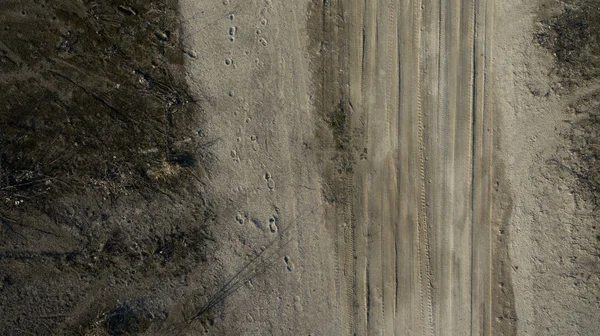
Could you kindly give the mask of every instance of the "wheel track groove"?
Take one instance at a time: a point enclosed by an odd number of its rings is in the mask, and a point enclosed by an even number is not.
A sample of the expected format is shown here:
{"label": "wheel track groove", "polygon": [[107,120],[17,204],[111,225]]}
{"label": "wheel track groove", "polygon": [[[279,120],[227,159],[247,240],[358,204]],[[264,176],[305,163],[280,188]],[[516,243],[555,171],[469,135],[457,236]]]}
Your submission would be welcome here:
{"label": "wheel track groove", "polygon": [[[414,2],[416,19],[414,36],[417,47],[416,49],[417,63],[416,68],[418,72],[417,77],[416,93],[417,101],[417,121],[418,119],[417,131],[419,151],[419,158],[420,198],[420,209],[418,209],[418,238],[419,244],[418,248],[419,258],[419,266],[420,290],[425,291],[426,311],[422,306],[422,317],[427,325],[428,335],[434,336],[433,323],[430,260],[430,252],[428,228],[426,209],[425,178],[425,154],[424,133],[422,99],[422,78],[423,74],[422,67],[422,43],[421,34],[423,27],[423,7],[422,0],[418,0]],[[425,282],[423,282],[423,272],[421,264],[424,264]],[[423,256],[421,256],[421,240],[423,243]],[[422,231],[423,236],[422,241],[420,235]]]}

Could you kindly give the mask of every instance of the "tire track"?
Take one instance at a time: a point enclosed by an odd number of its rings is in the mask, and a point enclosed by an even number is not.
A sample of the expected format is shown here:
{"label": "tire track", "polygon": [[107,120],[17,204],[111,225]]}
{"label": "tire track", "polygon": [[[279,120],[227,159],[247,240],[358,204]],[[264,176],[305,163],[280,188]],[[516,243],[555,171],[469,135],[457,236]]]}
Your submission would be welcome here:
{"label": "tire track", "polygon": [[[357,292],[358,285],[356,278],[357,267],[356,258],[357,258],[355,237],[357,232],[356,225],[356,221],[354,207],[352,198],[355,193],[354,175],[345,177],[345,183],[346,188],[345,193],[348,197],[349,203],[346,207],[346,217],[349,223],[346,227],[345,244],[346,258],[345,267],[347,295],[347,300],[346,304],[348,327],[348,331],[354,331],[356,324],[356,317],[358,314],[358,304],[355,293]],[[350,131],[350,143],[353,143],[353,138],[355,138]],[[352,266],[348,270],[348,265]],[[353,123],[351,121],[351,129]]]}
{"label": "tire track", "polygon": [[486,228],[487,244],[486,248],[489,249],[485,253],[488,266],[487,269],[489,273],[486,278],[487,282],[485,290],[487,297],[485,301],[488,305],[484,318],[484,326],[481,334],[490,336],[493,332],[492,326],[493,320],[493,283],[492,279],[493,273],[493,255],[494,253],[492,245],[493,243],[492,236],[493,190],[493,183],[494,175],[493,166],[494,162],[493,155],[494,141],[492,108],[488,104],[491,94],[489,88],[488,81],[493,70],[491,61],[493,54],[492,45],[493,27],[493,4],[490,0],[485,0],[485,8],[484,12],[485,18],[484,56],[483,95],[482,111],[485,113],[487,122],[485,122],[484,131],[487,129],[486,146],[484,146],[487,157],[487,166],[489,170],[486,189],[488,199],[485,222],[488,227]]}
{"label": "tire track", "polygon": [[473,214],[471,200],[472,168],[472,129],[473,115],[472,104],[473,86],[472,59],[473,53],[471,49],[473,45],[472,40],[474,35],[473,18],[473,0],[461,0],[459,4],[457,13],[458,17],[457,74],[457,91],[456,112],[454,121],[455,135],[452,145],[454,149],[453,156],[453,185],[454,191],[452,200],[454,233],[452,243],[452,249],[455,253],[456,257],[453,264],[454,272],[452,288],[453,303],[452,314],[453,334],[470,335],[471,301],[471,271],[472,267],[471,262],[472,243],[471,239],[472,227],[471,223]]}
{"label": "tire track", "polygon": [[[354,264],[354,285],[353,300],[354,320],[351,334],[361,335],[369,333],[369,328],[374,323],[370,319],[379,317],[376,310],[370,310],[377,300],[370,300],[372,296],[378,294],[377,288],[372,286],[378,285],[377,278],[380,277],[380,272],[371,272],[372,265],[378,266],[376,258],[380,257],[377,250],[379,244],[368,244],[371,240],[376,239],[376,226],[372,225],[369,214],[372,204],[377,201],[377,196],[371,197],[371,187],[369,171],[370,161],[364,165],[358,166],[354,174],[356,191],[352,193],[353,199],[354,223],[355,227],[354,232],[355,255],[353,260]],[[371,134],[372,130],[377,124],[377,118],[371,123],[370,116],[378,106],[375,89],[378,84],[377,72],[378,42],[380,31],[378,25],[378,3],[365,1],[362,15],[362,41],[361,86],[363,90],[356,100],[362,102],[360,114],[356,114],[351,118],[353,125],[363,130],[364,134],[353,132],[352,144],[354,149],[363,148],[368,148],[371,159],[374,154],[374,141],[378,141],[378,134]],[[373,253],[377,254],[369,258]]]}
{"label": "tire track", "polygon": [[[420,203],[418,226],[418,235],[423,234],[422,245],[423,243],[423,260],[419,260],[421,289],[425,291],[426,309],[422,318],[426,321],[429,336],[434,334],[433,325],[432,299],[431,288],[430,253],[426,203],[425,182],[425,148],[423,130],[422,86],[421,86],[423,73],[422,68],[422,47],[421,32],[423,29],[423,3],[419,0],[415,2],[415,10],[416,20],[414,36],[417,47],[416,56],[417,61],[416,68],[418,72],[416,89],[418,122],[417,127],[417,135],[419,143],[419,157],[420,198]],[[423,282],[423,271],[425,274],[425,282]],[[419,245],[421,245],[421,239],[419,236]],[[420,302],[423,304],[423,297]],[[424,263],[424,267],[420,266]]]}
{"label": "tire track", "polygon": [[[372,316],[371,307],[371,296],[374,292],[371,287],[377,282],[370,278],[377,275],[370,272],[371,262],[376,256],[371,257],[375,244],[370,244],[373,235],[369,215],[369,211],[371,202],[369,176],[364,166],[360,171],[354,172],[355,182],[355,187],[358,192],[352,192],[353,199],[352,206],[354,213],[353,222],[355,226],[354,233],[354,281],[353,303],[354,317],[353,334],[359,335],[368,334],[369,327],[372,323],[370,320]],[[363,52],[366,57],[364,61],[365,79],[368,84],[365,88],[368,92],[366,96],[365,117],[368,121],[372,109],[376,106],[376,92],[372,91],[377,84],[377,78],[373,76],[370,68],[375,68],[377,64],[377,42],[378,34],[377,17],[378,3],[371,3],[371,7],[366,8],[365,17],[365,25],[362,29],[367,29],[367,34],[373,35],[370,45],[366,45]],[[371,138],[370,127],[367,127],[365,131],[368,141],[364,142],[359,136],[353,139],[354,148],[360,148],[362,144],[369,147]],[[358,122],[355,115],[352,122]]]}
{"label": "tire track", "polygon": [[[353,89],[350,80],[349,101],[355,102],[351,117],[352,127],[365,127],[364,135],[350,134],[354,148],[369,148],[369,161],[358,166],[352,177],[345,179],[345,193],[353,200],[346,210],[349,226],[344,229],[344,280],[346,284],[347,334],[390,334],[459,335],[489,332],[490,281],[489,210],[490,196],[489,165],[491,165],[490,118],[486,113],[485,75],[488,70],[487,58],[479,55],[489,36],[480,37],[478,27],[487,27],[487,22],[480,21],[479,12],[489,16],[487,2],[480,0],[453,0],[449,2],[438,0],[390,0],[382,3],[360,1],[360,9],[353,9],[350,19],[360,23],[350,32],[356,34],[362,29],[362,35],[353,37],[361,45],[349,50],[360,70],[352,79],[360,79],[360,90]],[[481,241],[480,231],[487,229],[488,242]],[[396,150],[389,165],[388,146]],[[483,266],[488,268],[483,275],[478,275]],[[382,186],[394,184],[392,188]]]}
{"label": "tire track", "polygon": [[443,209],[443,220],[450,223],[436,223],[441,229],[442,244],[440,252],[440,281],[442,281],[439,298],[440,305],[439,320],[439,335],[444,335],[443,330],[453,332],[453,285],[452,280],[456,272],[453,263],[454,219],[455,215],[453,203],[454,193],[454,175],[452,169],[454,165],[454,156],[455,130],[454,123],[456,119],[456,87],[458,83],[457,74],[455,73],[458,63],[458,56],[452,47],[458,43],[458,35],[453,26],[458,26],[455,21],[453,8],[458,8],[458,0],[446,2],[442,12],[445,19],[443,30],[447,31],[443,39],[445,67],[441,71],[445,76],[444,102],[438,114],[444,118],[442,126],[444,138],[441,144],[444,162],[442,184],[444,188],[441,205]]}
{"label": "tire track", "polygon": [[476,57],[475,32],[476,27],[475,2],[478,0],[465,0],[467,3],[467,9],[469,16],[468,21],[469,27],[467,35],[467,44],[471,49],[467,61],[470,65],[469,76],[465,82],[470,84],[466,101],[470,102],[470,121],[468,125],[467,133],[470,138],[468,142],[467,156],[468,161],[466,166],[471,168],[466,170],[466,186],[465,190],[469,190],[470,196],[468,202],[469,213],[468,213],[470,226],[469,243],[470,248],[469,255],[469,294],[470,298],[469,303],[469,335],[473,332],[473,295],[474,285],[473,281],[474,275],[473,261],[474,251],[474,225],[476,218],[474,206],[474,177],[475,155],[474,150],[476,139],[474,132],[474,123],[479,119],[476,115],[478,111],[475,107],[475,85],[476,87],[475,64]]}
{"label": "tire track", "polygon": [[486,84],[486,75],[490,72],[488,60],[491,56],[488,46],[491,41],[489,29],[490,8],[487,1],[483,0],[476,3],[474,11],[475,16],[474,23],[475,31],[474,54],[474,87],[473,106],[475,119],[473,124],[475,130],[473,135],[474,153],[472,202],[474,211],[473,215],[472,248],[472,294],[471,335],[485,335],[491,333],[492,311],[491,293],[492,287],[491,275],[492,271],[491,250],[491,209],[492,185],[491,176],[492,158],[491,117],[487,107],[488,91]]}
{"label": "tire track", "polygon": [[[448,83],[446,55],[447,46],[446,39],[447,12],[444,5],[447,1],[438,0],[438,48],[437,52],[438,56],[437,83],[438,92],[435,122],[436,130],[439,135],[435,142],[436,146],[439,151],[439,166],[434,167],[440,169],[434,173],[438,176],[439,181],[438,192],[438,197],[436,198],[441,204],[437,206],[439,213],[435,211],[436,216],[435,221],[432,225],[436,228],[437,236],[437,240],[435,246],[437,250],[435,254],[437,256],[436,261],[442,266],[436,267],[434,272],[436,287],[436,297],[432,298],[437,302],[437,307],[433,315],[433,325],[438,326],[444,325],[438,321],[441,321],[443,305],[442,306],[440,296],[443,296],[445,288],[443,287],[447,265],[442,262],[444,257],[443,251],[446,245],[446,231],[445,226],[439,224],[445,216],[445,210],[444,201],[448,191],[444,180],[445,170],[448,165],[448,156],[446,148],[442,142],[447,136],[446,130],[445,106],[447,105]],[[436,330],[437,334],[441,335],[440,331]]]}
{"label": "tire track", "polygon": [[[419,136],[419,121],[421,74],[420,55],[421,51],[420,38],[420,4],[413,1],[401,1],[401,13],[398,42],[400,81],[398,101],[399,107],[399,121],[398,154],[397,167],[399,197],[397,201],[400,215],[398,224],[399,228],[398,243],[400,247],[398,256],[399,280],[401,288],[398,294],[399,306],[397,321],[399,328],[395,332],[400,335],[405,333],[419,335],[425,334],[428,328],[426,320],[426,288],[424,288],[424,260],[421,203],[421,163],[419,154],[421,146]],[[399,330],[406,325],[407,331]]]}
{"label": "tire track", "polygon": [[423,141],[422,124],[423,126],[422,117],[421,84],[421,48],[420,33],[421,25],[419,13],[420,1],[415,1],[412,9],[413,13],[413,30],[412,35],[413,51],[416,47],[415,56],[416,54],[416,65],[417,73],[415,77],[416,81],[416,93],[417,137],[418,142],[417,146],[419,165],[419,187],[421,188],[419,196],[421,203],[415,204],[416,208],[415,212],[417,216],[416,227],[417,236],[416,241],[417,246],[416,248],[418,272],[418,277],[419,283],[418,287],[419,293],[420,319],[421,329],[423,332],[428,328],[425,326],[426,314],[424,304],[425,288],[423,280],[423,269],[424,259],[421,252],[423,248],[422,239],[423,224],[424,220],[422,211],[423,209],[423,202],[424,192],[421,181],[424,180],[424,169],[422,158]]}
{"label": "tire track", "polygon": [[[343,298],[340,304],[344,317],[344,325],[346,334],[352,334],[355,328],[357,311],[357,307],[354,293],[357,287],[356,280],[356,248],[355,244],[356,224],[353,201],[352,198],[355,192],[354,176],[350,175],[346,175],[343,180],[344,192],[346,196],[347,202],[341,210],[342,225],[341,229],[342,233],[340,240],[342,245],[344,263],[342,267],[343,277]],[[343,27],[341,33],[336,30],[334,41],[340,45],[344,45],[343,41],[347,39],[351,39],[356,32],[352,31],[353,25],[356,22],[355,17],[354,6],[350,5],[350,23],[347,27]],[[354,88],[350,87],[348,92],[343,92],[349,97],[348,102],[350,114],[346,116],[349,120],[349,132],[350,143],[355,143],[353,129],[355,124],[351,90]],[[337,1],[330,5],[332,7],[330,17],[331,18],[337,17],[337,13],[343,13],[347,10],[344,6],[344,1]],[[350,82],[353,74],[351,65],[354,59],[351,56],[348,63],[342,63],[342,56],[340,56],[340,63],[348,66],[348,77],[345,82]],[[350,56],[353,45],[349,44],[347,49],[342,49],[341,52]],[[360,48],[356,48],[355,58],[362,59]],[[361,65],[361,69],[358,73],[362,76],[363,71]],[[362,0],[352,0],[356,3]],[[322,5],[327,6],[325,0]]]}
{"label": "tire track", "polygon": [[[388,205],[386,213],[386,219],[389,223],[383,223],[384,227],[382,231],[381,245],[387,247],[382,250],[382,262],[384,277],[382,277],[383,298],[382,299],[382,315],[383,319],[382,334],[393,334],[396,327],[395,322],[397,289],[396,258],[396,217],[393,212],[397,198],[396,188],[385,189],[383,197],[385,197],[385,191],[393,199],[388,201],[384,199],[383,203]],[[387,132],[387,140],[391,142],[398,137],[396,127],[398,114],[397,109],[393,107],[397,105],[397,98],[393,93],[396,88],[396,78],[399,74],[395,66],[396,62],[395,58],[397,47],[398,24],[396,20],[398,0],[391,0],[387,7],[388,13],[387,48],[387,63],[386,68],[388,73],[386,87],[385,106],[387,122],[386,124]],[[390,166],[388,172],[390,180],[386,181],[388,186],[395,186],[397,179],[394,175],[394,167]],[[397,153],[392,158],[395,165]],[[390,240],[389,237],[395,237]],[[388,253],[383,253],[384,250]]]}

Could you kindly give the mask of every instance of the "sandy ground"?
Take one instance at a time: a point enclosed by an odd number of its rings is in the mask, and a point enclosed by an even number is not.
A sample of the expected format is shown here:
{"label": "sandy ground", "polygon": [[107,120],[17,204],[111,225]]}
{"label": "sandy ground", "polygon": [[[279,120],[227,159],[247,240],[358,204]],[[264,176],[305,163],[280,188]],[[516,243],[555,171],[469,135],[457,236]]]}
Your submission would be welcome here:
{"label": "sandy ground", "polygon": [[[541,3],[474,1],[347,1],[283,4],[276,1],[229,2],[205,4],[182,0],[188,24],[189,45],[203,56],[188,62],[190,83],[203,82],[215,100],[210,134],[223,140],[219,145],[220,173],[214,177],[215,194],[222,204],[228,241],[222,251],[222,263],[232,265],[238,252],[258,245],[277,232],[269,232],[266,218],[275,218],[293,237],[274,274],[257,277],[251,289],[234,294],[224,311],[246,321],[241,324],[225,319],[221,330],[226,334],[239,327],[246,334],[269,333],[312,334],[387,335],[593,334],[597,313],[597,271],[591,254],[564,242],[576,238],[563,228],[567,220],[591,226],[594,219],[578,218],[567,182],[542,178],[544,167],[560,146],[566,100],[558,95],[537,98],[530,87],[549,91],[552,55],[532,42]],[[573,270],[583,266],[586,286],[575,285],[562,263],[571,256]],[[341,111],[345,118],[332,124],[330,145],[324,124]],[[207,20],[218,29],[207,29]]]}
{"label": "sandy ground", "polygon": [[214,102],[207,117],[206,137],[220,139],[213,149],[219,160],[209,183],[213,191],[208,197],[215,200],[215,208],[219,210],[220,225],[215,239],[223,244],[218,253],[223,268],[222,281],[236,273],[253,254],[268,246],[261,258],[272,265],[258,276],[241,280],[249,283],[224,302],[224,311],[214,326],[215,332],[229,335],[290,334],[340,334],[340,322],[335,311],[341,310],[333,294],[336,290],[333,270],[338,266],[332,257],[332,238],[324,225],[320,165],[315,154],[320,148],[315,139],[316,126],[319,122],[310,107],[310,80],[309,63],[306,54],[306,2],[287,3],[255,1],[249,2],[209,2],[183,1],[181,5],[187,25],[184,32],[191,49],[198,53],[199,57],[188,62],[191,87],[201,82],[206,95]]}
{"label": "sandy ground", "polygon": [[600,200],[597,155],[594,124],[600,117],[600,61],[583,61],[584,71],[563,59],[575,52],[558,48],[573,36],[588,43],[576,50],[596,50],[600,45],[578,33],[593,23],[577,7],[597,0],[558,1],[428,0],[147,0],[78,2],[9,1],[0,35],[1,120],[0,155],[0,330],[7,335],[592,335],[600,328]]}
{"label": "sandy ground", "polygon": [[600,325],[597,317],[600,312],[597,226],[598,222],[597,211],[577,186],[573,175],[562,172],[554,166],[555,159],[575,150],[565,143],[564,136],[580,117],[573,110],[598,92],[597,84],[584,82],[576,90],[564,92],[556,89],[557,77],[549,74],[556,60],[554,56],[530,41],[538,26],[530,24],[548,16],[555,8],[540,11],[536,4],[509,1],[498,6],[497,14],[503,26],[521,27],[519,30],[508,30],[501,36],[499,44],[513,48],[502,48],[503,55],[494,59],[497,68],[503,69],[503,75],[497,75],[497,87],[503,88],[504,96],[498,98],[500,134],[497,148],[506,172],[505,191],[512,197],[511,214],[506,220],[509,236],[511,275],[514,291],[514,306],[516,310],[518,335],[595,335]]}

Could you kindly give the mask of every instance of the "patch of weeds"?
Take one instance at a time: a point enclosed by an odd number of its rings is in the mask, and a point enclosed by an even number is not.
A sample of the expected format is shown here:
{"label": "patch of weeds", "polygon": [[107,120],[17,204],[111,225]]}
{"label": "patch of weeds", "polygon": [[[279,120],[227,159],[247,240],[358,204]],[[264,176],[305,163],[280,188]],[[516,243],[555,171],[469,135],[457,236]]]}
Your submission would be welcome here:
{"label": "patch of weeds", "polygon": [[349,174],[353,172],[354,163],[354,152],[351,141],[350,119],[350,112],[346,101],[340,101],[331,112],[327,115],[328,119],[327,121],[332,131],[335,143],[335,154],[333,158],[337,163],[337,170],[338,174]]}
{"label": "patch of weeds", "polygon": [[[15,284],[16,288],[4,292],[6,303],[2,305],[1,330],[22,329],[30,334],[65,334],[53,331],[55,327],[71,329],[68,320],[64,326],[57,320],[25,320],[19,317],[48,306],[54,311],[72,311],[71,302],[56,300],[56,293],[69,290],[69,285],[83,289],[72,296],[72,302],[87,302],[99,286],[112,278],[127,281],[127,285],[113,289],[119,298],[131,298],[136,290],[145,290],[157,278],[178,283],[206,259],[206,219],[210,215],[206,201],[198,191],[202,173],[210,158],[210,144],[202,135],[201,98],[191,93],[186,82],[177,0],[97,0],[75,1],[5,0],[0,18],[0,184],[0,214],[2,257],[14,279],[29,279]],[[143,333],[149,323],[146,306],[128,299],[101,317],[94,311],[93,334],[121,335]],[[23,291],[42,274],[36,274],[37,265],[49,265],[61,272],[56,274],[66,285],[53,288],[39,288],[33,295]],[[31,264],[31,268],[12,267],[23,260]],[[7,288],[9,279],[4,281],[0,273],[0,291]],[[108,298],[98,298],[98,304],[104,305]]]}
{"label": "patch of weeds", "polygon": [[343,88],[347,82],[347,75],[339,69],[347,68],[343,56],[343,50],[338,47],[344,38],[344,30],[343,10],[338,6],[328,1],[315,1],[309,1],[307,8],[307,29],[309,40],[308,50],[312,69],[312,80],[314,87],[314,96],[312,102],[316,113],[327,125],[330,130],[322,133],[318,132],[317,137],[325,149],[331,146],[332,151],[330,159],[333,164],[325,170],[332,168],[332,176],[327,177],[327,183],[331,188],[326,199],[337,199],[343,192],[340,181],[353,171],[355,162],[356,150],[352,141],[353,127],[351,117],[351,107]]}
{"label": "patch of weeds", "polygon": [[185,82],[182,47],[177,30],[177,4],[175,0],[153,1],[134,0],[128,1],[105,0],[72,4],[60,2],[47,5],[45,14],[54,17],[49,29],[44,28],[44,16],[32,16],[27,25],[10,18],[4,23],[13,29],[0,31],[0,40],[10,49],[4,53],[20,55],[20,66],[0,67],[0,104],[5,111],[0,116],[0,201],[11,204],[25,200],[45,203],[55,196],[79,192],[91,188],[100,189],[112,196],[165,188],[176,190],[192,178],[206,148],[199,146],[194,137],[200,111],[199,98],[190,93]]}
{"label": "patch of weeds", "polygon": [[213,240],[203,228],[194,228],[186,231],[175,228],[168,233],[151,237],[141,242],[145,253],[148,253],[151,261],[154,267],[146,267],[149,269],[164,269],[174,276],[181,276],[187,274],[192,270],[200,263],[207,261],[207,254],[206,254],[208,243]]}
{"label": "patch of weeds", "polygon": [[[537,33],[536,37],[539,44],[556,55],[556,70],[564,87],[568,89],[583,87],[600,78],[600,0],[579,0],[567,1],[563,0],[558,2],[561,14],[542,20],[543,28]],[[569,153],[564,155],[556,160],[559,166],[566,170],[578,180],[579,184],[577,190],[581,197],[593,204],[596,209],[600,208],[600,91],[596,90],[575,102],[570,108],[577,118],[566,135],[570,143]]]}
{"label": "patch of weeds", "polygon": [[562,14],[541,20],[543,27],[536,35],[537,42],[542,46],[555,54],[557,59],[557,72],[563,79],[563,86],[568,87],[577,86],[583,80],[588,80],[596,78],[600,75],[600,0],[575,0],[573,1],[560,1],[559,5],[562,10]]}
{"label": "patch of weeds", "polygon": [[572,156],[564,160],[568,169],[577,179],[581,187],[582,196],[593,204],[596,210],[600,210],[600,107],[597,103],[600,99],[600,94],[593,96],[597,104],[592,104],[591,109],[585,108],[586,104],[582,102],[578,109],[580,113],[584,113],[584,117],[575,123],[569,132],[568,137],[571,143],[571,150]]}
{"label": "patch of weeds", "polygon": [[349,117],[347,109],[344,101],[340,101],[335,107],[328,115],[328,120],[327,121],[333,133],[336,145],[336,149],[342,151],[347,149],[349,145],[350,140],[349,131]]}
{"label": "patch of weeds", "polygon": [[145,237],[135,237],[121,228],[114,229],[105,239],[99,251],[79,251],[46,256],[40,255],[26,256],[32,258],[49,258],[55,261],[58,270],[66,267],[77,269],[90,274],[98,274],[113,267],[126,268],[130,271],[143,275],[148,274],[165,274],[171,277],[179,277],[187,274],[200,264],[207,261],[207,250],[209,242],[212,240],[204,225],[185,230],[174,226],[169,232],[151,234]]}

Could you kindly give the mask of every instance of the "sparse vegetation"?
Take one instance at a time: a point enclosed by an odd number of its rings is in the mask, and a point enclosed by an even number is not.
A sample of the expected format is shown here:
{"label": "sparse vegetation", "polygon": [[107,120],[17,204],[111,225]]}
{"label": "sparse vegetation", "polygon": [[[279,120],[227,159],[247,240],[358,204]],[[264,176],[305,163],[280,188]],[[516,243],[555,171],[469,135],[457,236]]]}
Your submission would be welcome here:
{"label": "sparse vegetation", "polygon": [[555,16],[541,20],[542,28],[537,35],[538,43],[554,53],[557,59],[556,71],[562,78],[564,87],[579,86],[582,81],[597,79],[600,73],[600,0],[562,0],[558,2],[562,14]]}
{"label": "sparse vegetation", "polygon": [[586,200],[592,203],[596,211],[600,211],[600,103],[600,92],[580,101],[573,109],[577,116],[582,116],[578,121],[573,124],[572,129],[566,134],[571,144],[571,154],[561,158],[562,166],[575,176],[579,182],[581,197]]}
{"label": "sparse vegetation", "polygon": [[[176,178],[183,177],[195,166],[193,133],[199,110],[197,99],[190,94],[181,74],[183,55],[176,31],[176,3],[172,1],[128,1],[127,6],[119,1],[97,1],[84,4],[55,5],[44,9],[44,16],[31,14],[26,30],[22,25],[8,21],[2,35],[4,57],[0,100],[6,109],[0,116],[3,133],[0,138],[0,193],[3,201],[10,203],[24,199],[50,199],[43,196],[101,186],[113,195],[166,182],[172,183]],[[50,15],[54,17],[50,30],[45,25]],[[24,67],[37,70],[33,72],[23,71]],[[16,3],[10,6],[16,10]]]}
{"label": "sparse vegetation", "polygon": [[600,91],[597,87],[597,81],[600,77],[600,0],[574,0],[572,1],[559,1],[558,5],[561,10],[561,14],[542,20],[543,27],[537,35],[538,43],[556,55],[556,71],[564,88],[570,91],[579,87],[587,87],[592,89],[590,93],[571,105],[571,112],[576,116],[577,120],[566,135],[571,144],[570,153],[556,160],[557,164],[571,173],[579,182],[579,195],[592,203],[596,209],[600,209]]}
{"label": "sparse vegetation", "polygon": [[327,116],[328,122],[332,132],[335,144],[335,151],[334,159],[336,160],[338,173],[343,174],[350,173],[353,171],[354,159],[354,150],[351,143],[350,116],[348,107],[346,106],[347,102],[341,100]]}
{"label": "sparse vegetation", "polygon": [[316,134],[319,141],[318,146],[328,149],[323,159],[325,174],[323,196],[329,203],[348,204],[349,198],[345,181],[353,172],[357,160],[360,155],[365,155],[362,148],[357,149],[355,141],[351,140],[357,126],[352,124],[350,103],[347,98],[347,93],[345,89],[348,79],[346,74],[339,69],[345,69],[344,51],[339,48],[345,38],[343,13],[337,12],[338,8],[329,1],[310,1],[307,10],[308,14],[307,29],[310,41],[308,47],[312,71],[312,79],[315,95],[312,100],[313,109],[323,124],[323,128]]}
{"label": "sparse vegetation", "polygon": [[[152,313],[132,297],[134,291],[149,291],[155,280],[180,283],[206,261],[210,236],[205,226],[213,214],[199,191],[202,174],[208,162],[210,142],[203,137],[201,99],[188,91],[183,65],[185,56],[179,32],[178,0],[113,0],[71,1],[3,0],[0,21],[0,289],[3,295],[0,307],[0,329],[38,334],[70,334],[79,327],[82,334],[136,335],[166,317]],[[83,297],[106,309],[102,316],[82,311],[76,327],[66,320]],[[113,299],[89,296],[89,279],[96,283],[110,283],[123,302],[115,307]],[[47,281],[37,283],[41,270],[51,272],[61,285]],[[35,318],[47,311],[65,312],[45,320]],[[163,300],[165,295],[158,293],[155,300]],[[20,268],[25,261],[30,267]],[[67,299],[58,299],[70,292]]]}

